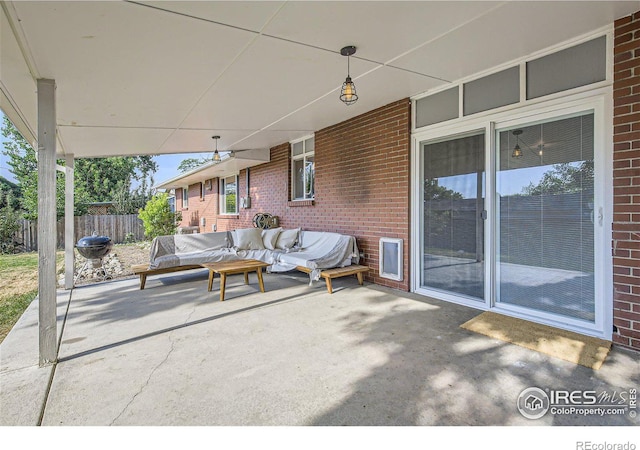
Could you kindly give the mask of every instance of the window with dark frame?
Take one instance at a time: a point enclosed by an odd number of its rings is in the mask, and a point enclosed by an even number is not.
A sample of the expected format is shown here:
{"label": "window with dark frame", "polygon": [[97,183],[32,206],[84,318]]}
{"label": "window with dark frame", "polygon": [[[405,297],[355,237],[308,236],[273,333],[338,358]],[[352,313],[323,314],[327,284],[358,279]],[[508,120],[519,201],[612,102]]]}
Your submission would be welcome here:
{"label": "window with dark frame", "polygon": [[238,176],[236,175],[225,177],[220,179],[220,207],[219,205],[220,214],[238,214],[238,200],[237,196],[238,190]]}

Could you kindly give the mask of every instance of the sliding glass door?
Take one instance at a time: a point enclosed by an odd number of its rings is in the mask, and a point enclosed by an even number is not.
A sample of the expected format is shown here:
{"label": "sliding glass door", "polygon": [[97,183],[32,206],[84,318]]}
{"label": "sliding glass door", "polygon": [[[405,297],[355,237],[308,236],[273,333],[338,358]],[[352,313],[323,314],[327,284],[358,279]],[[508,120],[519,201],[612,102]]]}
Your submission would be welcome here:
{"label": "sliding glass door", "polygon": [[594,251],[603,244],[601,210],[595,207],[599,180],[602,175],[602,160],[594,150],[595,142],[594,109],[577,110],[555,115],[545,114],[500,122],[486,122],[480,131],[463,134],[436,135],[417,141],[417,153],[420,164],[416,172],[419,201],[416,206],[418,243],[414,261],[417,265],[415,290],[420,293],[485,309],[495,309],[510,314],[574,329],[602,329],[604,311],[603,278],[595,275],[605,256]]}
{"label": "sliding glass door", "polygon": [[594,114],[589,113],[584,115],[505,129],[497,131],[498,157],[496,179],[496,220],[497,224],[496,281],[496,306],[515,306],[548,314],[595,322],[594,267]]}
{"label": "sliding glass door", "polygon": [[481,132],[422,144],[423,175],[421,184],[423,201],[422,214],[423,220],[421,286],[456,294],[478,301],[484,301],[484,279],[485,275],[484,240],[485,142],[485,133]]}

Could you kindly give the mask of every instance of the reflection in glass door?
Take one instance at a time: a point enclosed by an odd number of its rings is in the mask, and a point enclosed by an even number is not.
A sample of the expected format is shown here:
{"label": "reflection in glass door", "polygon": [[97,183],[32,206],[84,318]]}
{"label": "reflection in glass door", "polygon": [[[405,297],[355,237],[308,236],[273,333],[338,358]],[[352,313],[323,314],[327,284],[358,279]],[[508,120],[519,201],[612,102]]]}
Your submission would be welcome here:
{"label": "reflection in glass door", "polygon": [[485,135],[482,133],[435,142],[428,142],[421,145],[423,166],[422,189],[422,216],[423,224],[421,274],[421,287],[435,289],[470,297],[474,300],[484,301],[484,231]]}
{"label": "reflection in glass door", "polygon": [[595,321],[594,276],[594,115],[584,115],[498,131],[498,159],[496,179],[497,203],[497,274],[496,306],[507,305],[591,322]]}

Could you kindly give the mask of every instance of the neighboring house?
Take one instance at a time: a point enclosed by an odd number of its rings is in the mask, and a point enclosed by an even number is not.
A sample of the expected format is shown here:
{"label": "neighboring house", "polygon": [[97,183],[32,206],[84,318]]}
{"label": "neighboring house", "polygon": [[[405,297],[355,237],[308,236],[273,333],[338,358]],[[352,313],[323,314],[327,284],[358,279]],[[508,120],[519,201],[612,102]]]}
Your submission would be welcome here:
{"label": "neighboring house", "polygon": [[110,210],[114,206],[113,202],[107,202],[93,202],[88,204],[87,215],[108,215]]}
{"label": "neighboring house", "polygon": [[[458,81],[442,89],[411,98],[403,98],[300,139],[267,149],[263,157],[240,162],[240,153],[217,164],[211,163],[155,187],[176,190],[176,209],[183,214],[182,226],[200,226],[200,233],[250,227],[256,212],[278,215],[281,227],[339,232],[355,236],[365,264],[371,267],[369,282],[481,309],[491,310],[611,340],[623,346],[640,349],[640,53],[638,47],[640,12],[616,21],[615,25],[570,42],[558,42],[541,53],[523,55],[506,64]],[[402,278],[394,281],[379,274],[380,238],[402,239]],[[601,218],[613,217],[612,225]]]}

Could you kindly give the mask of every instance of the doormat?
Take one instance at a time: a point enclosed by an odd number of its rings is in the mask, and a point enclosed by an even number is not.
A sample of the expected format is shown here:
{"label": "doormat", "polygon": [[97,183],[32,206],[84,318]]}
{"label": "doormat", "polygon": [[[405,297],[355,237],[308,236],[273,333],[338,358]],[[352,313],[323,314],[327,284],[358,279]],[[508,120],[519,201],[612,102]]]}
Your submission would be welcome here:
{"label": "doormat", "polygon": [[491,312],[484,312],[460,326],[462,328],[523,347],[551,356],[597,370],[601,367],[611,348],[611,342],[548,326],[535,323],[529,321]]}

